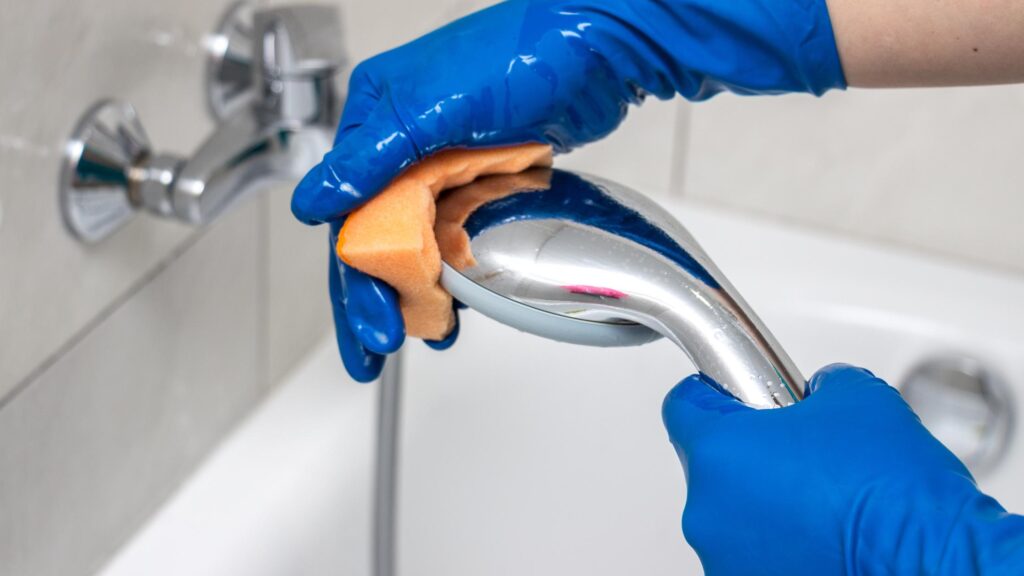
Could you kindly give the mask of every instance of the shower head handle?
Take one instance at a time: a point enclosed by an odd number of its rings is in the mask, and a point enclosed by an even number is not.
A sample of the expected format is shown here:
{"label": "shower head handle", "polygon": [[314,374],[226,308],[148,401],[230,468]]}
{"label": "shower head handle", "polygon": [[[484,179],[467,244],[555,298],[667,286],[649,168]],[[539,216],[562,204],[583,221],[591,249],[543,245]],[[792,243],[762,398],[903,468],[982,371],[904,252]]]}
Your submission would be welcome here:
{"label": "shower head handle", "polygon": [[[488,316],[522,330],[558,340],[598,346],[636,345],[664,336],[680,346],[697,369],[740,400],[756,408],[784,407],[801,399],[804,381],[792,360],[688,231],[656,202],[621,185],[599,178],[561,170],[535,169],[544,172],[532,180],[547,183],[545,187],[502,190],[503,178],[511,188],[523,180],[495,175],[450,192],[450,196],[487,193],[494,197],[465,217],[464,230],[469,239],[470,258],[454,259],[446,254],[441,283],[460,301]],[[458,270],[448,261],[459,262]],[[438,208],[444,211],[445,197]]]}

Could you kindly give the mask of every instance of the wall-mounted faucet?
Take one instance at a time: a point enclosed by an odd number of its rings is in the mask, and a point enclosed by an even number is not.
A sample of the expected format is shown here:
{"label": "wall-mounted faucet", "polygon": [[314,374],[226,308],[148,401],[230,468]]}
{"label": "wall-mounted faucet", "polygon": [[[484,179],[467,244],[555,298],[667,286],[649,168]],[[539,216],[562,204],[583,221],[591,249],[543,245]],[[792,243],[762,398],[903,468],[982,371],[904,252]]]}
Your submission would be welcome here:
{"label": "wall-mounted faucet", "polygon": [[154,152],[132,106],[110,99],[96,104],[83,116],[68,143],[60,181],[61,204],[65,222],[73,234],[85,242],[97,242],[119,229],[138,209],[197,225],[206,223],[244,193],[272,182],[297,180],[330,149],[341,105],[340,76],[344,62],[339,14],[334,6],[305,5],[256,10],[248,2],[234,5],[206,44],[210,54],[207,76],[207,95],[213,115],[219,120],[216,129],[190,157]]}

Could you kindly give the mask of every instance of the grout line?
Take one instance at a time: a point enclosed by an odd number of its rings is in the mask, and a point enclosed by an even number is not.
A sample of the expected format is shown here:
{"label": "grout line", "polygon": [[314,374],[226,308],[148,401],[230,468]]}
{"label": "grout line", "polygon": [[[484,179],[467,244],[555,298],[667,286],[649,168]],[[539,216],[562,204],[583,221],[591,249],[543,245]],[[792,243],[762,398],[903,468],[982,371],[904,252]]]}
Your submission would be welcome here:
{"label": "grout line", "polygon": [[261,388],[265,394],[274,383],[272,379],[270,358],[271,342],[270,285],[271,281],[270,250],[270,218],[273,190],[269,190],[258,199],[261,203],[257,225],[257,238],[259,258],[258,268],[257,295],[258,309],[256,313],[261,332],[257,340],[256,347],[260,373],[262,379]]}
{"label": "grout line", "polygon": [[685,189],[687,169],[689,162],[689,154],[692,136],[692,115],[693,105],[685,101],[677,105],[676,117],[673,128],[672,148],[669,185],[669,197],[678,200],[686,198]]}
{"label": "grout line", "polygon": [[182,256],[204,236],[209,227],[198,228],[180,244],[173,249],[155,266],[103,308],[81,328],[73,334],[53,352],[49,355],[24,377],[6,394],[0,400],[0,412],[4,409],[26,390],[37,380],[97,328]]}

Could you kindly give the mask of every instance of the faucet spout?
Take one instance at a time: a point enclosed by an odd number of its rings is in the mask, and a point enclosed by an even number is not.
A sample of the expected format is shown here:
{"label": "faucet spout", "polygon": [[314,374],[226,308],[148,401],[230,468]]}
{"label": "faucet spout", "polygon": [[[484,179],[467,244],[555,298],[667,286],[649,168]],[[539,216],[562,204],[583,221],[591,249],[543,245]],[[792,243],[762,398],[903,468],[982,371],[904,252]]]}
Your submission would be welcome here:
{"label": "faucet spout", "polygon": [[331,148],[333,128],[326,125],[299,126],[286,122],[275,122],[268,125],[263,125],[251,111],[243,110],[228,120],[203,143],[191,159],[183,163],[167,193],[173,214],[176,218],[194,225],[202,225],[212,220],[234,201],[250,192],[272,184],[297,180]]}
{"label": "faucet spout", "polygon": [[194,225],[206,224],[246,193],[273,183],[298,180],[330,150],[343,99],[339,81],[345,61],[338,8],[327,5],[302,5],[260,9],[254,12],[233,8],[210,47],[213,59],[207,76],[211,108],[219,122],[211,135],[189,156],[154,153],[133,107],[122,102],[102,101],[86,112],[69,141],[61,175],[61,206],[67,228],[81,240],[94,243],[113,233],[139,209]]}
{"label": "faucet spout", "polygon": [[251,70],[254,100],[227,117],[190,158],[168,163],[167,157],[154,156],[148,170],[144,170],[137,196],[140,205],[161,215],[173,217],[194,225],[206,224],[245,193],[273,183],[297,180],[330,149],[341,100],[337,81],[342,63],[336,12],[332,7],[311,5],[262,10],[255,15],[255,37],[259,58]]}

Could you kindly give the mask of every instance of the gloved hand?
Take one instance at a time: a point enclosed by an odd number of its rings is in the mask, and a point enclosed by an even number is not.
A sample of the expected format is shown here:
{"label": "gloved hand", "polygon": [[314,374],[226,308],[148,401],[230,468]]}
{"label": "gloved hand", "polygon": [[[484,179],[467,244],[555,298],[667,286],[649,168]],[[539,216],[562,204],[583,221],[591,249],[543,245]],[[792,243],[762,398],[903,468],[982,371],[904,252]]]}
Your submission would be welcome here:
{"label": "gloved hand", "polygon": [[[336,222],[382,189],[399,171],[426,155],[446,147],[507,145],[532,141],[548,142],[560,153],[609,135],[623,120],[629,104],[639,104],[648,93],[665,100],[677,93],[698,101],[725,89],[745,94],[795,92],[819,93],[845,85],[824,0],[670,0],[637,2],[633,0],[511,0],[463,18],[410,43],[363,62],[354,70],[334,149],[299,184],[292,199],[293,214],[306,223]],[[347,317],[343,306],[340,319],[353,326],[338,328],[344,356],[365,376],[380,364],[370,356],[398,349],[405,331],[394,311],[369,314],[358,320]],[[394,300],[380,282],[343,269],[349,308],[394,307]],[[356,328],[361,321],[372,328]]]}
{"label": "gloved hand", "polygon": [[[337,256],[334,249],[343,220],[330,224],[328,259],[329,293],[335,325],[336,340],[345,366],[350,375],[359,382],[368,382],[377,378],[383,367],[384,356],[397,350],[404,342],[404,329],[396,292],[390,286],[347,265]],[[426,341],[427,345],[438,350],[446,349],[454,343],[459,331],[458,314],[456,309],[456,323],[452,331],[442,341]]]}
{"label": "gloved hand", "polygon": [[715,383],[696,375],[685,380],[667,396],[662,414],[687,476],[688,494],[683,519],[683,533],[697,552],[708,575],[915,575],[1024,574],[1024,517],[1007,514],[996,501],[980,493],[967,469],[925,429],[897,391],[865,370],[836,364],[818,372],[809,384],[810,395],[801,403],[778,410],[753,410],[716,389]]}

